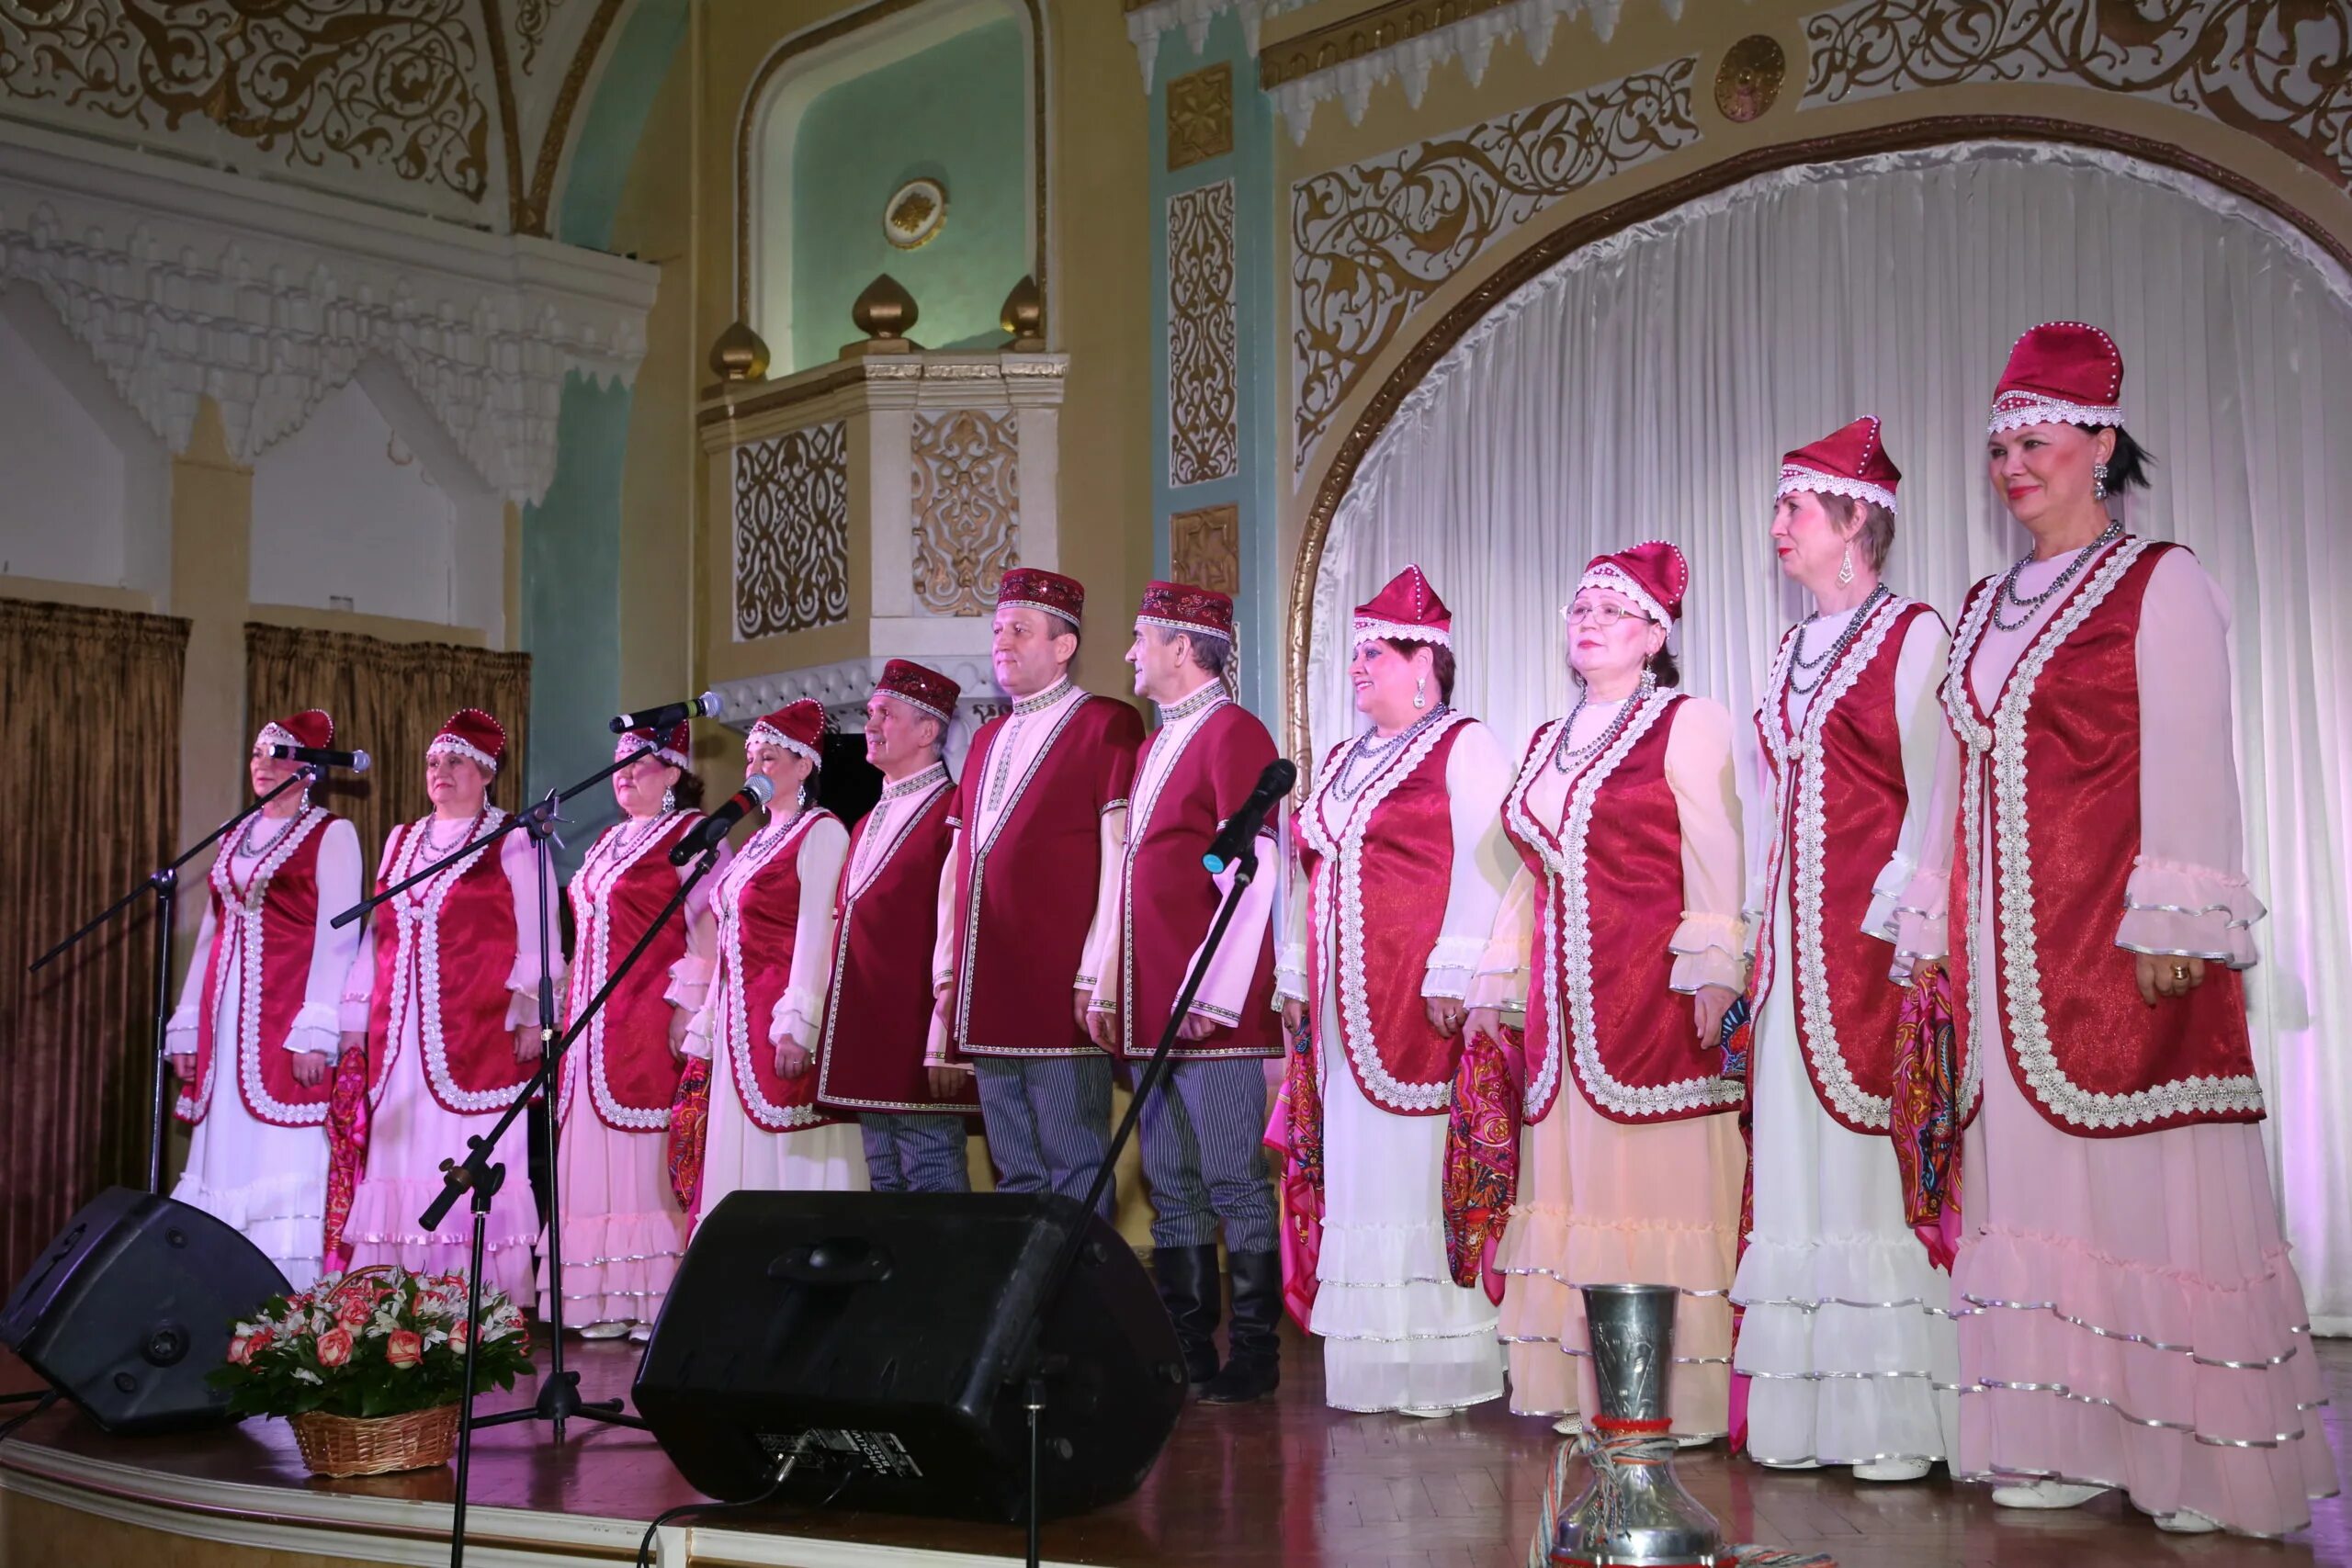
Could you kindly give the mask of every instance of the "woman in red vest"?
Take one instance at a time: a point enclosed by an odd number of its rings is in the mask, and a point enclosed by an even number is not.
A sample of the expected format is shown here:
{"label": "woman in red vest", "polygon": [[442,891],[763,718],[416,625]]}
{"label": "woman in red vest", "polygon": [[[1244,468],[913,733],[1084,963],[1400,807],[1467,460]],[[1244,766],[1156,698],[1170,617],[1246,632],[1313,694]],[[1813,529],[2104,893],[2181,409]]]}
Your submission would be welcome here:
{"label": "woman in red vest", "polygon": [[1525,1010],[1524,1111],[1518,1196],[1497,1257],[1507,1281],[1499,1330],[1509,1348],[1515,1411],[1560,1416],[1563,1430],[1596,1405],[1579,1286],[1636,1280],[1680,1288],[1670,1410],[1674,1436],[1690,1445],[1727,1432],[1731,1286],[1744,1151],[1734,1114],[1741,1089],[1721,1076],[1716,1035],[1742,978],[1741,843],[1728,713],[1717,704],[1673,692],[1679,674],[1667,644],[1688,584],[1687,564],[1677,547],[1655,541],[1592,560],[1566,611],[1569,662],[1582,692],[1572,713],[1538,728],[1504,803],[1504,823],[1522,859],[1474,990],[1473,1031],[1498,1035],[1498,1007]]}
{"label": "woman in red vest", "polygon": [[716,880],[717,952],[707,1002],[688,1028],[685,1051],[711,1061],[707,1122],[697,1213],[707,1213],[732,1190],[866,1190],[868,1182],[859,1128],[818,1107],[815,1058],[825,1012],[833,931],[833,900],[850,840],[841,819],[814,803],[826,713],[818,703],[802,698],[756,721],[746,739],[747,771],[765,776],[775,787],[766,819]]}
{"label": "woman in red vest", "polygon": [[[366,1052],[369,1109],[364,1170],[339,1233],[356,1268],[390,1263],[425,1272],[462,1272],[469,1267],[469,1213],[462,1201],[430,1233],[418,1219],[443,1190],[442,1161],[458,1158],[521,1090],[541,1054],[538,999],[544,944],[548,970],[560,977],[563,964],[543,905],[530,836],[518,829],[410,888],[373,911],[345,989],[343,1049]],[[454,714],[427,746],[426,774],[432,814],[392,829],[378,868],[377,889],[390,887],[497,827],[508,815],[487,799],[505,749],[504,728],[489,714],[468,707]],[[485,1283],[526,1302],[533,1285],[532,1246],[538,1227],[527,1172],[526,1132],[520,1117],[494,1149],[506,1179],[493,1198],[485,1234]]]}
{"label": "woman in red vest", "polygon": [[[665,924],[566,1053],[558,1076],[558,1190],[563,1208],[561,1247],[567,1320],[589,1338],[646,1337],[684,1250],[687,1224],[667,1172],[667,1132],[681,1070],[680,1051],[688,1021],[705,1002],[716,946],[716,925],[709,903],[713,877],[706,877]],[[628,730],[616,741],[616,759],[653,751],[612,775],[613,792],[625,815],[594,841],[569,886],[576,932],[567,1019],[577,1019],[669,903],[692,867],[673,867],[667,853],[701,817],[702,782],[690,771],[688,726],[683,721],[662,734],[645,727]],[[547,1259],[541,1257],[541,1313],[547,1314]]]}
{"label": "woman in red vest", "polygon": [[2335,1491],[2303,1293],[2283,1238],[2256,1122],[2266,1113],[2253,1064],[2240,971],[2256,959],[2249,928],[2264,914],[2245,876],[2240,801],[2233,758],[2227,617],[2217,588],[2187,549],[2125,534],[2109,500],[2147,482],[2148,457],[2121,427],[2122,359],[2104,331],[2055,321],[2019,338],[1996,392],[1988,435],[1989,474],[2033,548],[1968,594],[1955,634],[1942,699],[1962,747],[1951,925],[1969,1020],[1962,1241],[1954,1269],[1963,1394],[1957,1471],[1995,1479],[1997,1504],[2066,1508],[2117,1486],[2167,1530],[2281,1534],[2309,1521],[2308,1499]]}
{"label": "woman in red vest", "polygon": [[1893,543],[1899,471],[1884,449],[1877,419],[1867,416],[1783,458],[1771,529],[1782,575],[1808,591],[1815,610],[1781,640],[1748,739],[1750,908],[1758,922],[1749,1076],[1753,1126],[1753,1219],[1732,1298],[1745,1307],[1735,1366],[1750,1379],[1746,1446],[1752,1459],[1781,1467],[1849,1464],[1859,1480],[1916,1481],[1950,1455],[1956,1432],[1957,1342],[1948,1310],[1951,1282],[1910,1228],[1891,1129],[1897,1020],[1913,962],[1944,957],[1951,813],[1933,805],[1939,776],[1950,776],[1953,741],[1936,698],[1948,649],[1944,624],[1931,608],[1891,592],[1879,578]]}
{"label": "woman in red vest", "polygon": [[[357,939],[356,928],[334,929],[331,917],[358,901],[362,860],[351,823],[310,803],[307,784],[277,796],[217,853],[209,876],[209,895],[179,1006],[166,1027],[171,1062],[183,1085],[175,1111],[193,1128],[188,1160],[173,1195],[242,1231],[300,1291],[321,1272],[328,1159],[325,1122],[338,1040],[338,1001]],[[334,743],[334,721],[322,711],[310,710],[262,726],[250,756],[249,773],[256,795],[274,790],[300,766],[268,753],[273,744],[324,748]]]}
{"label": "woman in red vest", "polygon": [[1449,1275],[1442,1189],[1450,1100],[1468,989],[1518,859],[1502,832],[1499,807],[1512,768],[1487,726],[1449,705],[1454,677],[1450,614],[1417,567],[1409,567],[1353,615],[1355,705],[1370,727],[1327,756],[1295,825],[1306,886],[1295,900],[1279,972],[1286,1025],[1295,1031],[1313,1000],[1326,1201],[1311,1325],[1324,1342],[1327,1403],[1335,1408],[1441,1416],[1503,1394],[1503,1362],[1494,1306],[1482,1289],[1457,1286]]}

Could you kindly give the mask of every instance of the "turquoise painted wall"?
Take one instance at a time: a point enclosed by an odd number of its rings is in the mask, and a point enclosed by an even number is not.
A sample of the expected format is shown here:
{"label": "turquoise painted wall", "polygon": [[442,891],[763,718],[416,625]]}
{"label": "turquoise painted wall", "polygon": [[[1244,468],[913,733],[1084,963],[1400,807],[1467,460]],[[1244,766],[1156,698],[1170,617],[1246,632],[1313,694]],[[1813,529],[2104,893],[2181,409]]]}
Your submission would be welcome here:
{"label": "turquoise painted wall", "polygon": [[[632,391],[617,383],[600,386],[576,373],[567,377],[560,406],[556,475],[544,499],[522,511],[521,642],[533,658],[526,795],[535,799],[609,762],[613,751],[605,721],[619,709],[620,497]],[[674,60],[685,29],[688,0],[639,0],[619,31],[584,117],[552,229],[565,243],[605,250],[652,101]],[[608,789],[585,793],[566,808],[565,849],[559,857],[567,872],[575,867],[596,829],[616,814]]]}
{"label": "turquoise painted wall", "polygon": [[[1009,19],[986,24],[822,93],[803,111],[793,150],[791,291],[794,369],[827,362],[859,335],[849,315],[854,300],[879,273],[889,272],[916,298],[920,314],[912,337],[929,348],[995,348],[1005,341],[997,325],[1003,299],[1030,267],[1025,223],[1027,172],[1023,96],[1027,51],[1020,24]],[[936,178],[949,193],[946,220],[935,238],[913,252],[893,247],[883,232],[884,206],[905,180]]]}
{"label": "turquoise painted wall", "polygon": [[[1230,502],[1238,508],[1240,582],[1235,604],[1242,675],[1239,699],[1282,739],[1282,694],[1276,669],[1287,580],[1278,557],[1276,482],[1284,457],[1280,391],[1284,344],[1276,332],[1275,223],[1282,208],[1274,174],[1278,123],[1270,100],[1257,86],[1257,65],[1236,14],[1227,11],[1214,21],[1195,56],[1180,30],[1161,38],[1150,99],[1153,305],[1154,430],[1159,433],[1153,467],[1155,572],[1164,576],[1170,569],[1170,514]],[[1176,487],[1170,484],[1167,236],[1169,199],[1179,193],[1229,179],[1235,186],[1238,473],[1227,479]],[[1231,64],[1234,83],[1234,151],[1170,173],[1167,167],[1167,93],[1171,80],[1220,62]]]}

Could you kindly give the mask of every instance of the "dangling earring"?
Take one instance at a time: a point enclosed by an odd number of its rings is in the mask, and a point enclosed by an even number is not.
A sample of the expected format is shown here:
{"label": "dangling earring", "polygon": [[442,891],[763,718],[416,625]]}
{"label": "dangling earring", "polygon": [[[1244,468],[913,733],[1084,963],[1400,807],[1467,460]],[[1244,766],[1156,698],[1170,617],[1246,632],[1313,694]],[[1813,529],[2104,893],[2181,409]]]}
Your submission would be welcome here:
{"label": "dangling earring", "polygon": [[1850,584],[1855,577],[1854,555],[1851,544],[1849,542],[1845,548],[1840,568],[1837,575],[1837,581],[1841,585]]}
{"label": "dangling earring", "polygon": [[1427,708],[1427,681],[1426,676],[1417,679],[1413,705],[1418,710]]}
{"label": "dangling earring", "polygon": [[1651,657],[1645,657],[1643,663],[1637,695],[1638,700],[1645,700],[1654,694],[1657,688],[1657,680]]}
{"label": "dangling earring", "polygon": [[797,802],[798,809],[806,810],[810,803],[810,792],[805,777],[797,786]]}
{"label": "dangling earring", "polygon": [[674,786],[665,787],[662,799],[661,810],[665,815],[674,811],[676,807],[676,801]]}
{"label": "dangling earring", "polygon": [[2094,471],[2094,500],[2104,501],[2109,494],[2108,487],[2109,467],[2105,461],[2095,463]]}

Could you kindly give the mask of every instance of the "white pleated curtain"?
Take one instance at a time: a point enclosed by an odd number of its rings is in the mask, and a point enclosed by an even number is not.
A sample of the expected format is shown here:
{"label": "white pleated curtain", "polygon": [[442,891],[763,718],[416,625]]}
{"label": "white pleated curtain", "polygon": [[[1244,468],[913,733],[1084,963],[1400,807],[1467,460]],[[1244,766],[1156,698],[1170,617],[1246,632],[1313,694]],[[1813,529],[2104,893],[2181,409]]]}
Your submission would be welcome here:
{"label": "white pleated curtain", "polygon": [[2131,528],[2192,546],[2233,604],[2236,703],[2234,745],[2245,791],[2251,877],[2272,914],[2256,931],[2263,960],[2248,976],[2257,1065],[2270,1101],[2266,1134],[2317,1327],[2352,1334],[2352,278],[2290,226],[2201,180],[2115,154],[2045,145],[1972,143],[1775,173],[1708,197],[1573,254],[1497,308],[1418,387],[1367,458],[1334,521],[1316,586],[1307,682],[1315,758],[1357,728],[1346,679],[1348,611],[1408,562],[1419,562],[1453,611],[1459,704],[1516,747],[1570,701],[1558,610],[1589,556],[1654,537],[1682,546],[1695,579],[1678,640],[1687,686],[1747,716],[1779,634],[1805,606],[1779,576],[1767,529],[1779,456],[1866,412],[1879,414],[1905,481],[1889,584],[1953,615],[1966,588],[2027,547],[1984,475],[1984,424],[1992,387],[2018,333],[2044,319],[2081,319],[2108,328],[2125,355],[2128,427],[2157,457],[2154,490],[2132,498]]}

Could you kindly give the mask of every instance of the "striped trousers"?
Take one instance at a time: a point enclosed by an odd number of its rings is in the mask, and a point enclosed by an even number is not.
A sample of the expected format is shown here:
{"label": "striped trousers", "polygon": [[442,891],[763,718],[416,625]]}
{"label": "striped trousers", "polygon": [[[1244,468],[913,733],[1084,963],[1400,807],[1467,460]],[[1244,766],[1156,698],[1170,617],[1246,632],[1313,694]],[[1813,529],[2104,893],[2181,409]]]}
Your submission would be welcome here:
{"label": "striped trousers", "polygon": [[[1013,1192],[1057,1192],[1081,1201],[1103,1162],[1109,1145],[1113,1077],[1110,1057],[1093,1051],[1080,1057],[972,1057],[987,1140],[997,1172],[999,1190]],[[1107,1185],[1100,1211],[1107,1220],[1115,1213],[1115,1185]]]}

